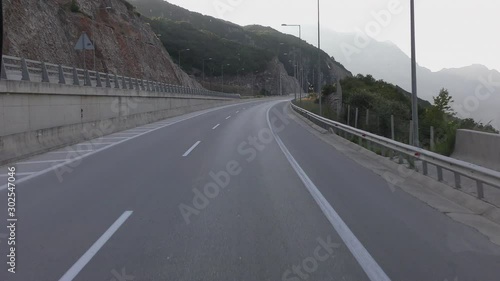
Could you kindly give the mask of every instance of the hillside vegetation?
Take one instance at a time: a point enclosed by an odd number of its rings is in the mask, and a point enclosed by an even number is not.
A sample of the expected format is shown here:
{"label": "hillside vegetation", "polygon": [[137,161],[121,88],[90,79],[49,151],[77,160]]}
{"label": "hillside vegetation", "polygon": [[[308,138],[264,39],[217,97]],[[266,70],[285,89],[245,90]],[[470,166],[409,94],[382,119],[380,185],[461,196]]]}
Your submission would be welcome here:
{"label": "hillside vegetation", "polygon": [[[358,127],[386,137],[391,137],[391,115],[394,115],[396,140],[408,143],[409,139],[409,126],[411,118],[411,94],[394,85],[381,80],[376,80],[370,75],[356,75],[358,76],[342,79],[341,84],[343,91],[343,102],[352,108],[351,115],[357,107],[359,111],[359,117]],[[435,152],[450,156],[453,151],[457,129],[468,129],[494,133],[499,132],[489,124],[479,123],[470,118],[466,119],[458,118],[452,108],[453,100],[449,93],[446,89],[442,89],[433,99],[433,104],[421,99],[418,100],[420,143],[424,148],[430,149],[430,128],[434,126]],[[347,121],[347,114],[344,109],[339,121]],[[368,123],[365,121],[368,109]],[[352,121],[356,117],[350,116]]]}
{"label": "hillside vegetation", "polygon": [[[284,66],[289,76],[294,76],[294,62],[302,62],[305,80],[311,82],[313,81],[313,72],[317,64],[317,48],[294,36],[283,34],[271,28],[254,25],[244,27],[222,20],[192,12],[162,0],[136,0],[131,1],[143,15],[149,18],[151,26],[155,32],[161,36],[160,38],[167,50],[173,57],[178,59],[179,51],[189,49],[181,52],[181,65],[184,70],[199,77],[203,67],[203,59],[213,58],[207,62],[209,71],[205,70],[207,75],[219,75],[221,71],[221,65],[225,64],[224,74],[230,75],[260,73],[266,70],[266,64],[270,62],[273,57],[277,57]],[[327,54],[322,51],[321,56],[322,77],[324,83],[332,83],[338,78],[345,78],[352,74]]]}

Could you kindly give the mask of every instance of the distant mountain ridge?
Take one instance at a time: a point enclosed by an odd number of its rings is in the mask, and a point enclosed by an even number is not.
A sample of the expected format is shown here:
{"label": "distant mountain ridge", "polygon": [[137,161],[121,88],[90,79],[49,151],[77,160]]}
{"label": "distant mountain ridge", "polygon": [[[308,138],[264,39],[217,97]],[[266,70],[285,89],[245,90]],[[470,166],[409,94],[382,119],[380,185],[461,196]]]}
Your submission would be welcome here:
{"label": "distant mountain ridge", "polygon": [[[490,123],[500,129],[500,72],[479,64],[475,64],[467,67],[445,69],[435,72],[418,65],[417,73],[418,85],[417,90],[419,97],[432,102],[432,97],[437,96],[441,88],[447,88],[455,101],[453,106],[459,117],[466,118],[471,117],[480,123]],[[377,79],[381,79],[398,85],[407,91],[411,91],[411,77],[410,58],[392,42],[380,42],[372,39],[367,46],[350,55],[346,55],[345,46],[355,46],[355,33],[341,33],[333,31],[323,31],[322,45],[326,51],[355,74],[371,74]]]}

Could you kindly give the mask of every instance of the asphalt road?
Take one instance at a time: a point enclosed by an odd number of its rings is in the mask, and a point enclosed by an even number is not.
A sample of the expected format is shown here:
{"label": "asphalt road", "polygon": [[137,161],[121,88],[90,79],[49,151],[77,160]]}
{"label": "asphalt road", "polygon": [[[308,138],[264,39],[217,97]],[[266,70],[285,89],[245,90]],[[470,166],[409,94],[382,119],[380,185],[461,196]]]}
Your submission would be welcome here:
{"label": "asphalt road", "polygon": [[[47,280],[117,281],[130,280],[334,280],[483,281],[500,279],[500,249],[474,230],[457,222],[401,191],[390,189],[383,179],[352,161],[310,133],[288,116],[285,101],[261,101],[230,106],[166,120],[110,136],[91,146],[72,146],[86,157],[67,164],[65,150],[43,155],[15,166],[25,180],[17,183],[16,274],[7,272],[6,228],[0,228],[1,263],[0,280],[38,281]],[[7,224],[7,193],[5,189],[0,192],[0,223]],[[66,165],[40,174],[54,165]]]}

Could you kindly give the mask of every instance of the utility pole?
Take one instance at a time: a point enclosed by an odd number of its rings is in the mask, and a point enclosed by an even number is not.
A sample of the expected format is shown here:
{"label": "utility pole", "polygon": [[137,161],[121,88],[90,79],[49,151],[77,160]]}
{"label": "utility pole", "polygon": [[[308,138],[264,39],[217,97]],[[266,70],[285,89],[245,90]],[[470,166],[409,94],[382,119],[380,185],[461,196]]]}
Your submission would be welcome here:
{"label": "utility pole", "polygon": [[416,58],[415,35],[415,15],[414,0],[410,0],[411,6],[410,10],[411,16],[411,54],[412,58],[411,60],[412,82],[412,104],[413,136],[412,134],[413,140],[413,146],[419,147],[419,133],[418,106],[417,87],[416,64]]}

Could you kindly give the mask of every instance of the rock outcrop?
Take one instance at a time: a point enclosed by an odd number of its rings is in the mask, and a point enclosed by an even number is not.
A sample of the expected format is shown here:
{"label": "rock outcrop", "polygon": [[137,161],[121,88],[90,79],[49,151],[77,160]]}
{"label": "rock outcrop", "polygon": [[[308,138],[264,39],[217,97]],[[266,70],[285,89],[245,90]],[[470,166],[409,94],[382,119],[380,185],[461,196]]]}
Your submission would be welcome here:
{"label": "rock outcrop", "polygon": [[95,45],[95,56],[93,51],[86,51],[85,62],[88,69],[94,69],[105,72],[192,87],[202,87],[199,83],[192,79],[174,63],[156,35],[147,23],[141,19],[141,15],[135,11],[134,7],[124,0],[2,0],[4,7],[4,41],[3,54],[83,68],[84,60],[82,51],[75,51],[74,47],[82,32],[86,32]]}

